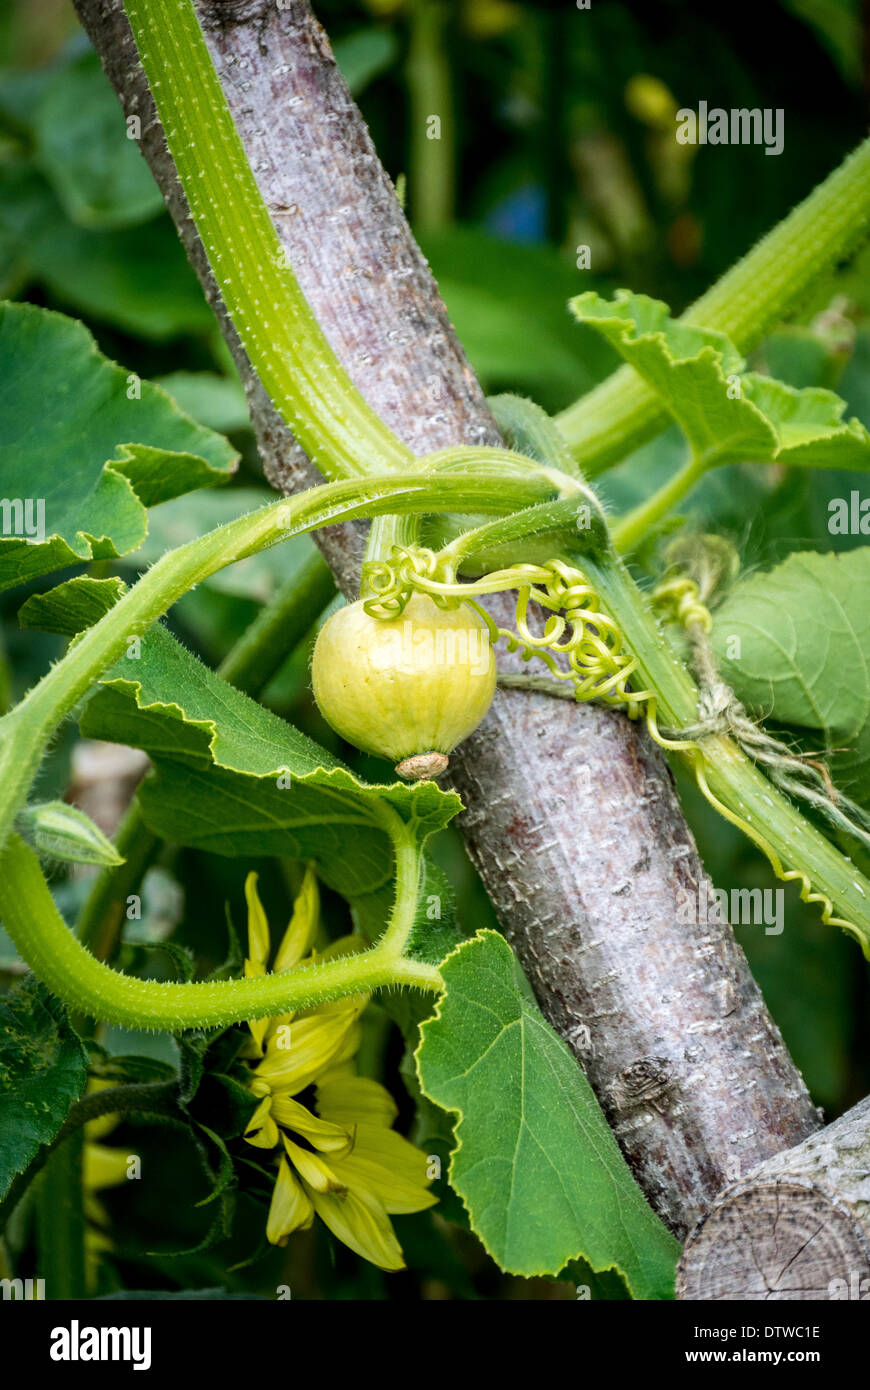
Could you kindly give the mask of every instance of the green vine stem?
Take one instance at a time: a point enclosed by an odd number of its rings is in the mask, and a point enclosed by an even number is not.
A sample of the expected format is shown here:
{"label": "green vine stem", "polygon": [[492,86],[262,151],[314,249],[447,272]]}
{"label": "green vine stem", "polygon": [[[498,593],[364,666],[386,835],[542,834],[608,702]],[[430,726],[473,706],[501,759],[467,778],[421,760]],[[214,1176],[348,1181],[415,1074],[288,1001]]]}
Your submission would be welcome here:
{"label": "green vine stem", "polygon": [[[383,802],[373,804],[374,813],[391,839],[395,861],[396,896],[389,922],[375,949],[401,959],[413,927],[419,899],[419,886],[421,871],[421,853],[413,834],[397,812]],[[440,977],[435,970],[434,977],[440,985]]]}
{"label": "green vine stem", "polygon": [[395,514],[390,516],[376,518],[372,523],[367,540],[360,581],[360,596],[365,597],[370,594],[368,579],[371,565],[390,556],[396,548],[405,548],[415,545],[419,539],[421,518]]}
{"label": "green vine stem", "polygon": [[[411,469],[418,461],[368,405],[334,354],[289,265],[241,143],[190,0],[125,0],[125,8],[175,166],[220,293],[250,360],[273,403],[311,459],[327,479],[351,478]],[[428,456],[427,466],[440,469],[470,464],[528,465],[520,456],[495,448],[460,446]]]}
{"label": "green vine stem", "polygon": [[[0,916],[19,953],[40,980],[72,1010],[124,1027],[179,1031],[192,1028],[215,1028],[267,1016],[273,1016],[364,991],[404,985],[437,992],[442,986],[437,968],[401,955],[415,910],[420,856],[409,856],[402,842],[397,846],[396,898],[390,923],[379,945],[364,953],[301,965],[290,971],[250,978],[183,983],[159,982],[126,976],[95,959],[67,928],[54,903],[35,853],[13,832],[0,854]],[[348,828],[367,823],[349,815],[343,822]]]}
{"label": "green vine stem", "polygon": [[[383,806],[377,812],[392,840],[396,859],[396,901],[384,938],[369,952],[344,959],[315,963],[286,975],[181,984],[144,981],[124,976],[96,959],[66,926],[55,907],[35,854],[13,831],[0,852],[0,917],[24,960],[55,994],[75,1011],[123,1026],[169,1029],[212,1027],[288,1011],[358,991],[405,984],[432,991],[441,987],[437,969],[402,956],[416,910],[420,855],[401,819]],[[529,504],[553,487],[530,463],[525,477],[514,471],[500,480],[487,468],[482,478],[444,474],[334,482],[238,519],[162,557],[100,621],[88,630],[0,725],[0,766],[9,770],[2,809],[7,832],[19,802],[25,796],[48,738],[101,674],[122,652],[130,635],[144,632],[188,589],[226,565],[301,531],[367,514],[386,515],[468,507],[472,510]],[[364,822],[348,815],[347,826]]]}
{"label": "green vine stem", "polygon": [[[796,308],[815,279],[861,244],[870,222],[870,138],[838,168],[685,313],[680,321],[726,332],[741,352],[749,352],[774,324]],[[558,426],[587,476],[596,476],[660,432],[670,421],[654,393],[631,368],[624,366],[558,416]]]}
{"label": "green vine stem", "polygon": [[350,477],[410,467],[413,456],[363,399],[329,345],[285,257],[283,249],[249,165],[205,43],[191,0],[125,0],[125,8],[183,190],[228,312],[260,381],[310,459],[327,478]]}

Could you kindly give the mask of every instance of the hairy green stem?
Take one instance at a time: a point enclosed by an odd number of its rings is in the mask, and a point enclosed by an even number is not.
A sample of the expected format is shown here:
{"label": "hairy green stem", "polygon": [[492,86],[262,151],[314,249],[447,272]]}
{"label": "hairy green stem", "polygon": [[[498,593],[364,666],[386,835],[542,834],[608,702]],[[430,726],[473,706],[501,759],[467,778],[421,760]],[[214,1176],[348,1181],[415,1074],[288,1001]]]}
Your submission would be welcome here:
{"label": "hairy green stem", "polygon": [[19,803],[25,797],[43,750],[61,721],[125,648],[130,636],[146,631],[184,592],[222,567],[289,536],[323,525],[362,516],[425,512],[437,507],[502,510],[505,505],[533,502],[553,487],[531,464],[525,477],[513,472],[498,482],[490,469],[483,477],[416,474],[403,478],[339,481],[259,510],[165,555],[82,637],[0,725],[0,770],[7,769],[0,827],[0,917],[21,954],[40,979],[74,1011],[123,1026],[169,1029],[224,1026],[232,1022],[272,1015],[363,990],[403,983],[437,991],[441,980],[437,970],[400,956],[412,925],[419,872],[418,853],[397,821],[385,826],[395,845],[398,873],[396,907],[385,940],[364,956],[314,963],[288,975],[180,984],[137,980],[123,976],[95,958],[68,929],[56,909],[34,853],[10,828]]}
{"label": "hairy green stem", "polygon": [[434,473],[447,473],[464,470],[471,464],[481,475],[488,466],[498,473],[504,474],[506,470],[513,468],[523,476],[530,467],[534,467],[542,477],[548,478],[560,495],[576,492],[579,478],[578,470],[567,448],[555,464],[514,449],[492,446],[458,445],[435,451],[425,457],[425,466]]}
{"label": "hairy green stem", "polygon": [[378,949],[401,958],[413,927],[419,898],[419,885],[421,869],[421,853],[412,831],[397,813],[385,803],[374,803],[374,813],[384,826],[391,839],[395,861],[394,872],[396,887],[394,901],[389,923],[378,944]]}
{"label": "hairy green stem", "polygon": [[[726,332],[741,352],[749,352],[775,323],[797,307],[816,278],[853,250],[866,235],[870,218],[870,138],[838,168],[685,313],[680,321]],[[670,420],[655,394],[630,367],[624,366],[558,416],[557,423],[584,472],[590,477],[604,471],[665,428]]]}
{"label": "hairy green stem", "polygon": [[370,565],[381,560],[389,561],[395,548],[406,549],[416,544],[419,540],[420,528],[420,518],[411,516],[394,515],[374,519],[367,540],[364,560],[360,580],[360,597],[368,597],[372,592],[369,582]]}
{"label": "hairy green stem", "polygon": [[[54,903],[34,852],[13,832],[0,854],[0,918],[22,957],[42,982],[71,1009],[122,1027],[178,1031],[193,1028],[215,1028],[308,1007],[351,994],[403,984],[435,992],[441,987],[438,969],[396,955],[395,940],[388,949],[381,943],[365,953],[303,964],[290,971],[251,978],[182,983],[152,981],[126,976],[95,959],[67,928]],[[348,828],[356,822],[348,815]]]}
{"label": "hairy green stem", "polygon": [[177,172],[224,302],[260,382],[310,458],[327,478],[358,476],[408,467],[413,456],[365,402],[329,345],[286,258],[239,137],[214,68],[191,0],[125,0],[125,8]]}

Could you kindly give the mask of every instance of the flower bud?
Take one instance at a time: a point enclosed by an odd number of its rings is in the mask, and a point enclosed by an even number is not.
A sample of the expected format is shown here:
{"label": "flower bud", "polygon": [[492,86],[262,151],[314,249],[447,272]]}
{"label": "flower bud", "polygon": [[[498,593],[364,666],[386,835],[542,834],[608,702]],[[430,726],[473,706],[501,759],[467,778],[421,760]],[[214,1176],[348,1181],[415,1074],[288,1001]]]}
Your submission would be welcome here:
{"label": "flower bud", "polygon": [[17,826],[20,832],[33,846],[38,854],[59,860],[105,867],[113,867],[125,862],[112,843],[86,813],[75,807],[60,801],[52,801],[28,807],[17,816]]}

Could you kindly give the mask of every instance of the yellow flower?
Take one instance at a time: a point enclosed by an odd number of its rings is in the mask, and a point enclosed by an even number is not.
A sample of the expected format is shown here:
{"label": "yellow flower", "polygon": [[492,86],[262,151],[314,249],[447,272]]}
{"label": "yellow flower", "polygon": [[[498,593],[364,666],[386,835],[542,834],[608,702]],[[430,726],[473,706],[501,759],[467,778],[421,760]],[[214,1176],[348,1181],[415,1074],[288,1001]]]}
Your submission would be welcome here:
{"label": "yellow flower", "polygon": [[[438,1200],[428,1189],[426,1155],[391,1128],[398,1110],[388,1091],[376,1081],[356,1075],[353,1060],[360,1043],[359,1018],[370,996],[363,993],[292,1014],[250,1022],[250,1088],[261,1100],[247,1127],[246,1140],[257,1148],[279,1149],[278,1170],[267,1221],[267,1238],[272,1244],[285,1245],[293,1232],[310,1226],[316,1214],[345,1245],[384,1270],[400,1270],[405,1264],[389,1216],[424,1210]],[[318,919],[317,877],[308,869],[290,923],[274,960],[275,971],[293,969],[312,947]],[[249,956],[244,967],[248,976],[266,973],[270,947],[269,929],[252,872],[244,884],[249,916]],[[349,937],[334,943],[322,955],[345,955],[363,947],[358,938]]]}

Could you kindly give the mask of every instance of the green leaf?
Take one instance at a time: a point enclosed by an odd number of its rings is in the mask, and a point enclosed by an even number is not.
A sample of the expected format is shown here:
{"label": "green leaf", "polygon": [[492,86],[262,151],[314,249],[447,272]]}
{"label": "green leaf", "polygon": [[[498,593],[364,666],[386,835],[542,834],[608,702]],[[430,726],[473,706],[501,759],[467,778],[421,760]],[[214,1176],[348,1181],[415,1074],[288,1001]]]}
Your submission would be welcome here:
{"label": "green leaf", "polygon": [[3,508],[0,542],[0,589],[78,561],[114,557],[139,547],[147,532],[146,507],[193,489],[225,481],[236,466],[237,455],[225,440],[184,417],[162,391],[102,357],[86,327],[64,316],[28,305],[0,304],[0,424],[6,445],[0,465],[0,496]]}
{"label": "green leaf", "polygon": [[88,702],[80,725],[86,736],[133,744],[148,752],[156,771],[139,792],[145,818],[156,833],[172,841],[224,855],[282,855],[314,862],[326,883],[350,899],[373,892],[391,880],[389,840],[377,810],[383,802],[412,825],[420,843],[451,820],[462,804],[456,794],[443,792],[434,783],[378,785],[364,783],[313,741],[220,679],[159,627],[144,636],[139,659],[125,658],[103,677],[101,690]]}
{"label": "green leaf", "polygon": [[56,70],[45,84],[35,109],[33,121],[37,162],[52,184],[70,219],[82,227],[109,228],[133,225],[148,220],[163,210],[163,198],[153,179],[136,140],[127,138],[123,113],[95,54],[89,51],[68,66]]}
{"label": "green leaf", "polygon": [[859,803],[870,807],[870,546],[839,555],[794,554],[772,570],[752,575],[738,583],[715,613],[713,641],[722,674],[753,714],[807,734],[811,748],[831,750],[830,769],[838,787]]}
{"label": "green leaf", "polygon": [[777,447],[771,461],[801,467],[858,470],[870,469],[870,436],[860,420],[841,421],[846,405],[837,395],[822,388],[807,388],[799,390],[767,377],[749,373],[743,377],[744,392],[747,400],[764,414],[774,427],[777,435]]}
{"label": "green leaf", "polygon": [[18,610],[19,625],[23,628],[74,636],[96,623],[126,593],[127,585],[118,577],[98,579],[87,576],[77,576],[44,593],[32,595]]}
{"label": "green leaf", "polygon": [[108,231],[90,231],[67,224],[56,209],[48,208],[33,241],[20,252],[26,268],[62,302],[75,311],[116,326],[132,335],[161,342],[186,334],[206,334],[214,327],[214,317],[167,215],[145,225]]}
{"label": "green leaf", "polygon": [[778,462],[794,466],[857,469],[870,469],[870,436],[859,420],[841,421],[845,405],[834,393],[816,387],[799,390],[755,373],[743,373],[744,361],[724,333],[687,326],[669,317],[665,303],[620,289],[611,302],[590,291],[571,300],[571,309],[579,322],[596,328],[652,388],[686,435],[694,456],[709,467],[739,461]]}
{"label": "green leaf", "polygon": [[570,1261],[583,1256],[595,1270],[616,1269],[623,1275],[636,1299],[670,1299],[678,1245],[648,1205],[629,1170],[584,1075],[571,1053],[542,1017],[521,970],[507,943],[496,932],[486,931],[458,947],[441,966],[447,992],[435,1017],[423,1023],[417,1058],[421,1086],[432,1101],[457,1114],[457,1146],[451,1163],[450,1180],[469,1211],[471,1224],[493,1258],[506,1271],[527,1276],[557,1273]]}
{"label": "green leaf", "polygon": [[252,1116],[260,1102],[260,1098],[252,1093],[250,1088],[232,1076],[209,1070],[204,1075],[197,1090],[194,1117],[200,1125],[207,1125],[226,1139],[236,1138],[243,1135]]}
{"label": "green leaf", "polygon": [[[136,576],[166,553],[275,499],[274,494],[265,489],[232,487],[177,498],[148,510],[148,535],[138,549],[119,559],[119,564]],[[180,600],[174,613],[202,640],[208,630],[202,595],[209,593],[264,604],[317,553],[309,535],[292,536],[280,546],[261,551],[217,572]],[[17,613],[20,627],[73,636],[98,621],[128,589],[122,578],[97,579],[80,575],[26,600]],[[250,608],[241,608],[239,633],[228,627],[225,601],[215,610],[224,651],[250,620]]]}
{"label": "green leaf", "polygon": [[5,1196],[14,1177],[28,1167],[42,1146],[51,1142],[58,1133],[73,1102],[82,1094],[87,1080],[88,1053],[67,1022],[63,1006],[32,978],[28,978],[0,1002],[0,1198]]}

